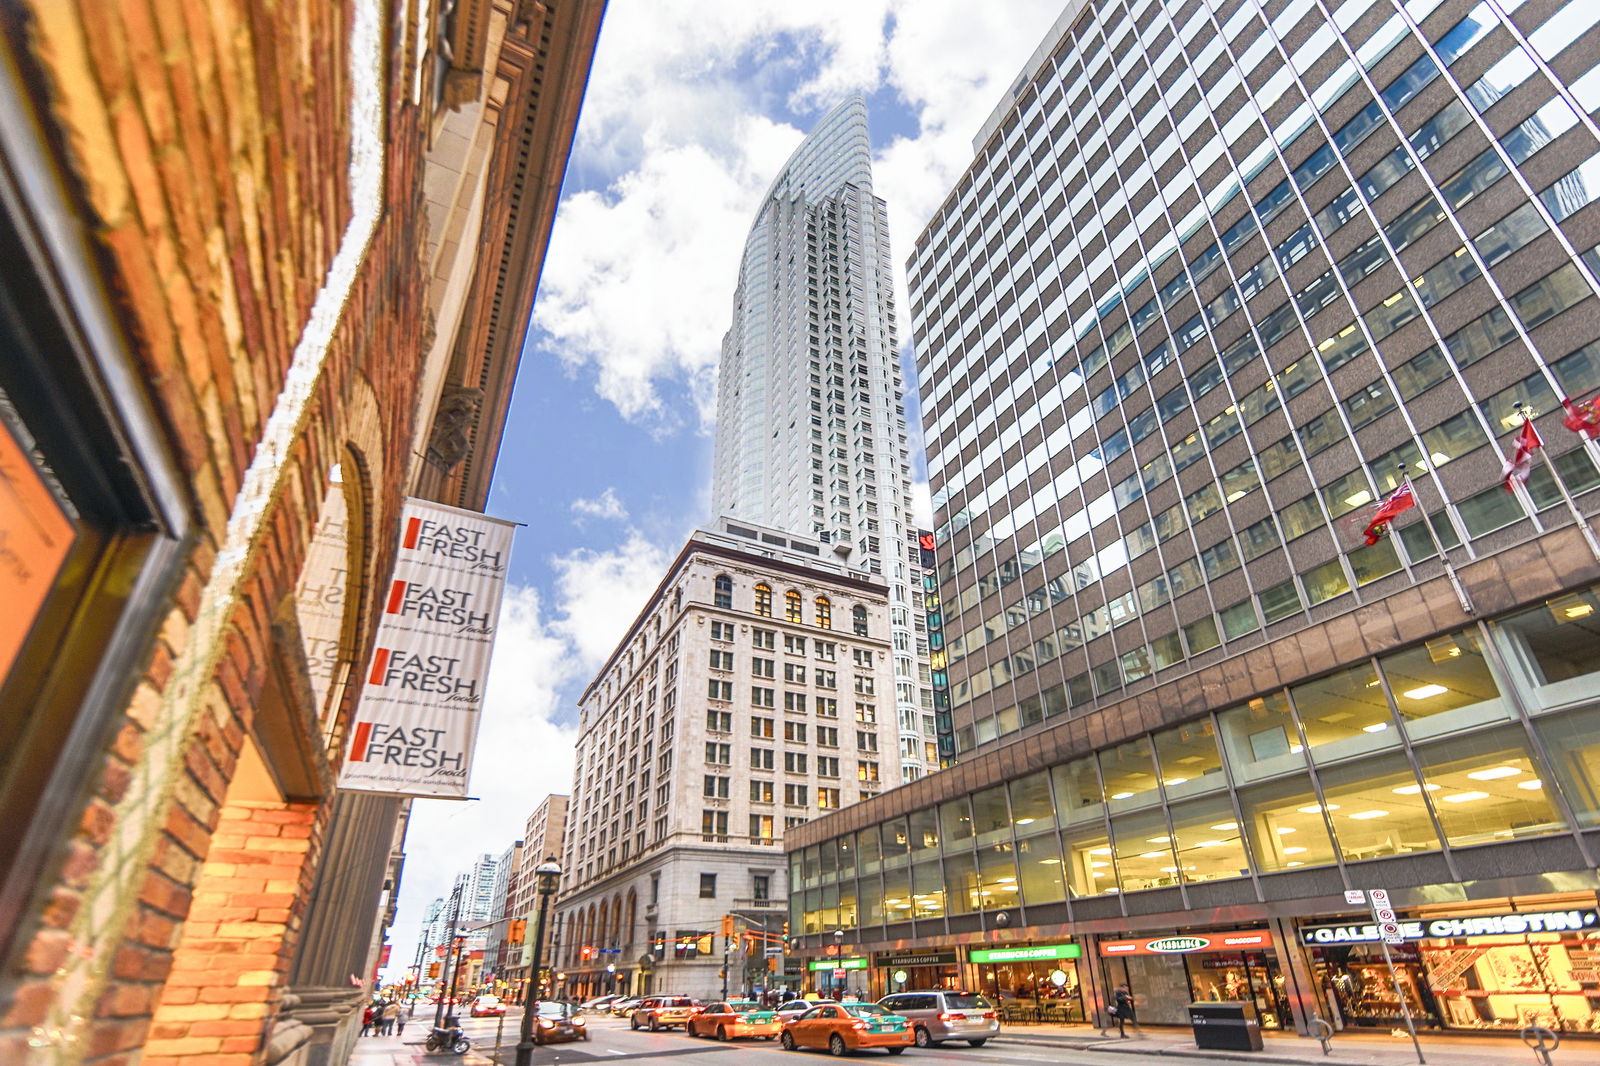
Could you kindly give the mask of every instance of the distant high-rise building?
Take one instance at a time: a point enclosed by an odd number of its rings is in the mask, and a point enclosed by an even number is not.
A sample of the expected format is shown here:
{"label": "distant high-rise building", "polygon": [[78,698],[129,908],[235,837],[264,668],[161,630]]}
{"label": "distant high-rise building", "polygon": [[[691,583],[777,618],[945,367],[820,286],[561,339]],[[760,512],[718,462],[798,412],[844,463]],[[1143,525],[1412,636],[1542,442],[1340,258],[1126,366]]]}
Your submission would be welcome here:
{"label": "distant high-rise building", "polygon": [[[500,969],[514,991],[522,987],[530,954],[528,946],[537,933],[538,882],[534,869],[549,857],[561,858],[569,797],[561,793],[546,796],[527,819],[523,845],[518,856],[519,870],[506,911],[508,918],[527,920],[524,943],[508,948],[500,960]],[[560,932],[553,927],[545,935],[545,961],[553,958]],[[569,887],[569,879],[564,875],[556,888]]]}
{"label": "distant high-rise building", "polygon": [[[974,159],[918,240],[907,271],[923,394],[957,766],[790,832],[791,922],[822,972],[839,922],[881,994],[904,958],[911,988],[941,984],[1024,998],[1048,988],[1054,1018],[1105,1021],[1106,990],[1130,984],[1143,1022],[1184,1023],[1192,999],[1251,998],[1262,1026],[1309,1030],[1318,1016],[1383,1031],[1408,1011],[1421,1028],[1515,1033],[1532,1015],[1574,1032],[1600,1027],[1596,1004],[1505,973],[1579,972],[1592,956],[1600,795],[1600,475],[1592,414],[1561,409],[1600,390],[1600,5],[1464,0],[1103,0],[1070,3],[977,138]],[[1502,485],[1525,411],[1544,437],[1525,488]]]}
{"label": "distant high-rise building", "polygon": [[822,541],[839,561],[887,583],[890,594],[901,774],[909,780],[937,766],[928,756],[923,717],[932,707],[924,673],[927,656],[925,623],[912,599],[922,582],[906,540],[913,529],[907,430],[898,348],[886,205],[873,194],[866,103],[852,96],[831,111],[799,146],[769,188],[747,239],[720,366],[713,499],[716,514]]}

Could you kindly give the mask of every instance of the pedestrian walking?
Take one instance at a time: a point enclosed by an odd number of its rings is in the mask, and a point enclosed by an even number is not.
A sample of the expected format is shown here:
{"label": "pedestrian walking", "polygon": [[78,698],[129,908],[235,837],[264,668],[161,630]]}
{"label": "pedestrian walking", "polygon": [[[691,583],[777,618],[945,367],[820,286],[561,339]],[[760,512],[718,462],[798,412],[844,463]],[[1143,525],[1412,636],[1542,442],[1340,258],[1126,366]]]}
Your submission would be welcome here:
{"label": "pedestrian walking", "polygon": [[414,1003],[407,1001],[399,1010],[395,1018],[396,1034],[397,1037],[402,1037],[406,1023],[411,1019],[414,1009]]}
{"label": "pedestrian walking", "polygon": [[401,1004],[397,1001],[392,1001],[383,1009],[383,1029],[384,1035],[393,1035],[395,1025],[401,1011]]}
{"label": "pedestrian walking", "polygon": [[[1134,998],[1126,983],[1118,985],[1112,996],[1112,1001],[1107,1008],[1107,1014],[1114,1020],[1120,1038],[1127,1039],[1126,1027],[1130,1025],[1142,1036],[1142,1030],[1138,1026]],[[1107,1028],[1102,1030],[1102,1036],[1108,1035],[1109,1024]]]}
{"label": "pedestrian walking", "polygon": [[362,1027],[359,1035],[363,1037],[370,1035],[373,1027],[375,1010],[370,1003],[363,1011],[362,1022]]}

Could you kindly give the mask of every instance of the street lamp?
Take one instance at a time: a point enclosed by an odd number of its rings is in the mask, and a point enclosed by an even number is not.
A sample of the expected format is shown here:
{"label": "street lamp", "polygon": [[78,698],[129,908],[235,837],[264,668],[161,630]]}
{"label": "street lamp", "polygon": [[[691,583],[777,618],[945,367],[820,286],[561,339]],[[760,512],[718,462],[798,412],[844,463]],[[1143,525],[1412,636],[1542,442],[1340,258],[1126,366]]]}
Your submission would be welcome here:
{"label": "street lamp", "polygon": [[540,902],[529,973],[525,980],[524,1001],[524,1012],[521,1025],[520,1040],[516,1048],[516,1066],[531,1066],[534,1045],[533,1034],[537,1008],[539,974],[542,962],[541,957],[549,898],[554,892],[562,872],[561,867],[554,857],[548,857],[534,869]]}

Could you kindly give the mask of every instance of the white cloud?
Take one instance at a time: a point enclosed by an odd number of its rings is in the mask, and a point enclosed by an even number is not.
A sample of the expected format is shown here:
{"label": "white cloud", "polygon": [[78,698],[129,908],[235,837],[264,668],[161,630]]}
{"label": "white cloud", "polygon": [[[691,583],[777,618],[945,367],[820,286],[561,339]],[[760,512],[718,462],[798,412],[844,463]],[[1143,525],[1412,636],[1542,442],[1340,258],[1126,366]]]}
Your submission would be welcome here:
{"label": "white cloud", "polygon": [[[708,0],[698,4],[618,4],[609,8],[585,102],[572,169],[595,187],[566,196],[557,218],[533,324],[571,373],[594,373],[597,392],[627,418],[663,432],[708,426],[714,416],[715,373],[744,241],[762,193],[805,131],[769,117],[779,106],[818,116],[847,92],[892,88],[920,125],[916,136],[896,139],[876,159],[875,191],[888,202],[901,308],[906,308],[901,265],[918,232],[972,157],[970,141],[1061,9],[1060,0],[1021,0],[984,7],[948,0],[827,0],[802,5],[776,0]],[[694,411],[671,410],[661,390],[668,383],[687,389]]]}
{"label": "white cloud", "polygon": [[614,488],[608,486],[597,498],[579,498],[572,501],[569,508],[581,518],[589,517],[607,520],[622,520],[627,518],[628,514],[626,507],[617,495]]}
{"label": "white cloud", "polygon": [[673,556],[669,550],[651,542],[636,531],[631,531],[623,545],[612,551],[579,550],[554,560],[557,591],[562,604],[562,616],[551,623],[551,630],[561,636],[576,654],[585,674],[597,669],[611,653],[662,578]]}
{"label": "white cloud", "polygon": [[919,529],[934,530],[934,523],[930,487],[928,480],[923,475],[913,479],[911,487],[911,507],[913,518]]}

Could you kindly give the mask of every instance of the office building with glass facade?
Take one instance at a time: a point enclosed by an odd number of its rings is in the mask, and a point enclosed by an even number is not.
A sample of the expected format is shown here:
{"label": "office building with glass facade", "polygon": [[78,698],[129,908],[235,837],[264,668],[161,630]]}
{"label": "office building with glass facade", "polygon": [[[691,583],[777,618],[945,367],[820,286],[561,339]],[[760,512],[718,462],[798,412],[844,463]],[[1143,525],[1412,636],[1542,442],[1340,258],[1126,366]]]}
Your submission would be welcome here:
{"label": "office building with glass facade", "polygon": [[[1584,517],[1600,509],[1595,445],[1564,425],[1560,400],[1600,390],[1600,129],[1600,8],[1575,2],[1116,0],[1069,6],[976,141],[976,158],[918,240],[908,271],[935,510],[939,591],[957,766],[791,832],[791,922],[813,956],[837,940],[878,991],[927,983],[983,987],[1014,1016],[1101,1020],[1108,989],[1129,981],[1147,1021],[1182,1022],[1191,999],[1249,999],[1266,1025],[1304,1029],[1313,1012],[1342,1026],[1399,1025],[1401,997],[1424,1029],[1514,1030],[1532,1020],[1576,1034],[1600,1031],[1600,878],[1600,548]],[[1386,887],[1397,908],[1399,993],[1387,977],[1371,913],[1348,892]],[[1524,492],[1501,485],[1524,404],[1547,443]],[[1361,535],[1377,503],[1400,485],[1403,463],[1419,503],[1371,545]]]}

